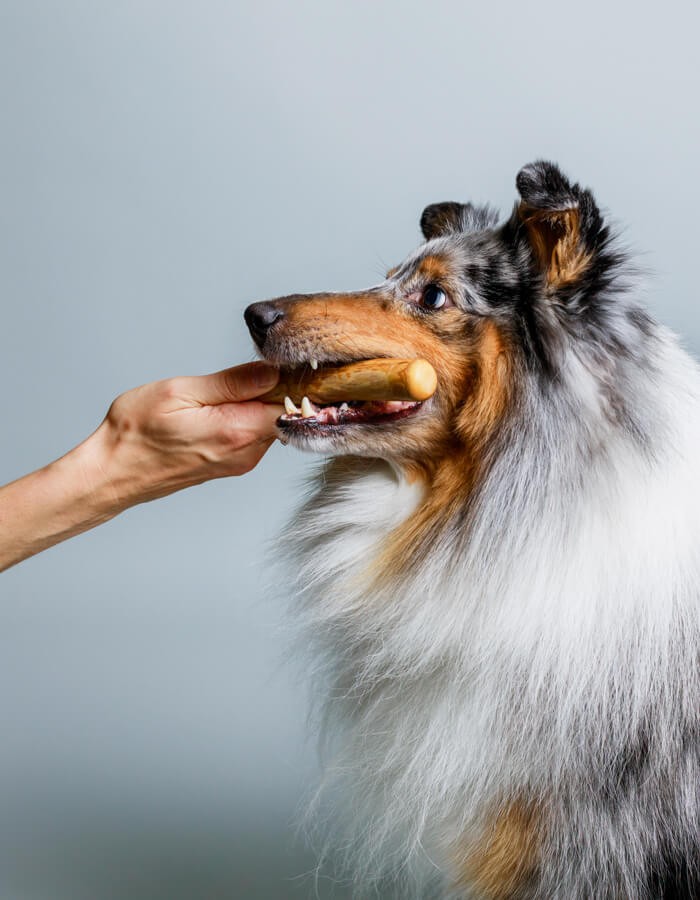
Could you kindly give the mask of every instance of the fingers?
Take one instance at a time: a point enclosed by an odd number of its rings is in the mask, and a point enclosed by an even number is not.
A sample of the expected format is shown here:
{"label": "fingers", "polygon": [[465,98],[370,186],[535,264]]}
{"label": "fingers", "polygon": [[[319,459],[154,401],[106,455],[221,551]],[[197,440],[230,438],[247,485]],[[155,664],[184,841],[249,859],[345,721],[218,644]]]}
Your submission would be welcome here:
{"label": "fingers", "polygon": [[270,439],[249,447],[245,454],[240,456],[234,469],[232,474],[237,475],[245,474],[257,466],[258,463],[274,442],[274,439]]}
{"label": "fingers", "polygon": [[276,421],[284,412],[284,407],[260,402],[251,401],[241,403],[221,404],[216,407],[217,414],[223,417],[223,425],[228,433],[236,436],[236,443],[240,446],[275,438],[277,434],[276,427]]}
{"label": "fingers", "polygon": [[180,391],[201,405],[215,405],[250,400],[265,393],[277,384],[279,377],[278,369],[263,362],[254,362],[220,371],[210,375],[189,377],[178,379]]}
{"label": "fingers", "polygon": [[285,411],[283,407],[248,401],[243,403],[223,404],[213,407],[210,411],[219,417],[217,430],[224,443],[220,458],[220,464],[224,468],[217,475],[241,475],[253,469],[275,440],[277,436],[275,425],[276,418]]}

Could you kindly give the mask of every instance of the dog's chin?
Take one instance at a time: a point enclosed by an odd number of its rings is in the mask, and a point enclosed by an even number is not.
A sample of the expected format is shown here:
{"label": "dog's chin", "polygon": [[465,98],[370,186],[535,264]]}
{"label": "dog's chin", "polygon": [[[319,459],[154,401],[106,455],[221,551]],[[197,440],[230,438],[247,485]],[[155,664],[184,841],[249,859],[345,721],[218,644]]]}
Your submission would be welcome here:
{"label": "dog's chin", "polygon": [[284,414],[276,422],[282,442],[304,450],[331,455],[355,455],[388,458],[401,456],[407,431],[416,422],[425,418],[427,402],[372,401],[321,406],[311,405],[313,414],[305,416],[298,414]]}

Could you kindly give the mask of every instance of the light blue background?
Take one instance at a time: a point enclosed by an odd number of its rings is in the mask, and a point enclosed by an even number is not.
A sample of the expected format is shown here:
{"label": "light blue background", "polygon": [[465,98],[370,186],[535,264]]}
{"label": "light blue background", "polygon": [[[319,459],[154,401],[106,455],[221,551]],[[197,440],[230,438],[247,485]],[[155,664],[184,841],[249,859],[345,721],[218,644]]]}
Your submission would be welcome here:
{"label": "light blue background", "polygon": [[[206,372],[253,357],[240,313],[250,301],[295,291],[358,288],[371,284],[418,242],[418,216],[426,203],[444,199],[488,201],[508,212],[514,198],[514,175],[522,164],[540,156],[558,160],[573,177],[593,187],[654,271],[649,304],[694,347],[700,346],[696,288],[699,138],[696,4],[624,3],[201,2],[0,0],[0,422],[0,481],[7,481],[60,455],[96,427],[112,397],[131,386],[168,375]],[[305,736],[306,693],[282,660],[287,637],[280,600],[262,598],[263,554],[302,493],[300,482],[311,461],[278,445],[250,477],[206,485],[141,508],[0,575],[0,897],[4,900],[308,897],[314,854],[294,839],[292,822],[316,772],[315,744]],[[331,885],[323,879],[317,896],[330,897]]]}

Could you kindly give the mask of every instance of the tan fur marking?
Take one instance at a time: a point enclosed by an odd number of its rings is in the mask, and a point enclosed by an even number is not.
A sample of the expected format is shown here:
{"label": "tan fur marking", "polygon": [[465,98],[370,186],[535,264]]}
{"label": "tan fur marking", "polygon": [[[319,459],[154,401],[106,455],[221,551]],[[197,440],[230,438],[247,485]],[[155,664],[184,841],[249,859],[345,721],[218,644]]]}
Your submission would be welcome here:
{"label": "tan fur marking", "polygon": [[576,208],[554,211],[532,209],[521,203],[520,214],[527,229],[531,244],[550,287],[555,289],[571,284],[578,280],[590,263],[591,255],[583,250],[580,243],[579,222],[579,212]]}
{"label": "tan fur marking", "polygon": [[[426,356],[421,347],[426,337],[425,329],[397,310],[389,311],[381,307],[385,299],[380,294],[356,293],[332,295],[320,294],[302,298],[300,303],[291,302],[285,309],[287,334],[290,341],[299,338],[309,345],[316,343],[330,356],[337,351],[340,360],[349,353],[354,357],[393,356],[399,358],[409,358],[413,356]],[[434,351],[426,357],[432,362]]]}
{"label": "tan fur marking", "polygon": [[449,278],[450,272],[448,265],[438,257],[428,256],[421,260],[416,270],[430,282],[435,282],[439,283]]}
{"label": "tan fur marking", "polygon": [[465,857],[457,858],[458,874],[456,888],[476,888],[485,900],[509,900],[534,874],[538,866],[541,837],[541,823],[533,807],[516,801],[499,813],[476,846],[470,846]]}
{"label": "tan fur marking", "polygon": [[[506,409],[510,395],[509,370],[507,349],[497,328],[492,322],[484,321],[479,326],[466,368],[458,386],[458,394],[454,401],[455,410],[453,414],[454,432],[420,462],[415,461],[410,469],[412,480],[419,476],[419,466],[427,487],[425,500],[412,516],[392,532],[373,566],[377,583],[389,583],[429,546],[441,523],[449,520],[463,508],[483,472],[485,450]],[[452,372],[459,371],[455,360],[451,360]]]}
{"label": "tan fur marking", "polygon": [[496,425],[504,410],[508,396],[508,362],[505,345],[497,328],[491,321],[485,321],[482,327],[478,350],[477,370],[478,374],[473,391],[458,416],[458,430],[464,438],[480,444]]}

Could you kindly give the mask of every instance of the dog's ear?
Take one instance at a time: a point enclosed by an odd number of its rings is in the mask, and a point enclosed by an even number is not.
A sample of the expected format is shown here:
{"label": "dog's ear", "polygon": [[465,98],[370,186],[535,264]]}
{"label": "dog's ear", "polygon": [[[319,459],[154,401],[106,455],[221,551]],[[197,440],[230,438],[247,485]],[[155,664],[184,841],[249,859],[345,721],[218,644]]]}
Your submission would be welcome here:
{"label": "dog's ear", "polygon": [[514,213],[515,224],[524,229],[537,267],[544,275],[547,285],[553,289],[575,284],[589,267],[601,238],[602,230],[602,218],[590,191],[582,189],[578,184],[571,184],[556,165],[542,160],[523,167],[517,176],[516,183],[521,199]]}
{"label": "dog's ear", "polygon": [[420,228],[426,240],[455,233],[471,232],[492,226],[496,220],[496,214],[487,206],[477,207],[469,203],[464,204],[449,201],[429,205],[423,211],[420,221]]}
{"label": "dog's ear", "polygon": [[462,204],[455,202],[447,201],[429,205],[423,211],[420,221],[420,227],[426,241],[443,235],[460,231],[461,227]]}

